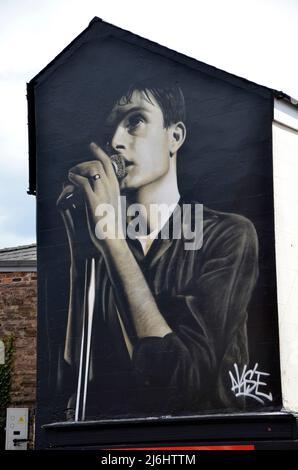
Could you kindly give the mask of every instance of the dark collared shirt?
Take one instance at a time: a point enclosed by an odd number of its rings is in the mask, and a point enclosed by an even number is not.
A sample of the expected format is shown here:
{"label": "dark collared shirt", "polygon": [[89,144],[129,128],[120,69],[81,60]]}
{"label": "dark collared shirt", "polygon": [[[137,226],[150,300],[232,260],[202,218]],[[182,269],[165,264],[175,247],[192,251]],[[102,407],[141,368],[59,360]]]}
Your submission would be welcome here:
{"label": "dark collared shirt", "polygon": [[[243,399],[235,397],[229,375],[236,363],[240,370],[248,361],[248,347],[246,326],[248,306],[258,274],[258,240],[253,224],[243,216],[215,211],[205,207],[203,214],[203,244],[199,250],[185,250],[185,238],[155,239],[145,256],[138,240],[127,240],[153,294],[159,309],[172,331],[163,338],[155,337],[137,338],[125,302],[125,292],[114,292],[102,256],[96,260],[95,305],[92,329],[90,380],[88,387],[86,418],[116,418],[121,417],[193,414],[211,411],[230,411],[241,410],[245,405]],[[71,316],[67,343],[74,373],[78,374],[79,334],[80,329],[74,311]],[[129,356],[116,309],[116,303],[133,346],[133,356]],[[168,221],[170,229],[176,209]],[[180,207],[184,201],[180,199]]]}

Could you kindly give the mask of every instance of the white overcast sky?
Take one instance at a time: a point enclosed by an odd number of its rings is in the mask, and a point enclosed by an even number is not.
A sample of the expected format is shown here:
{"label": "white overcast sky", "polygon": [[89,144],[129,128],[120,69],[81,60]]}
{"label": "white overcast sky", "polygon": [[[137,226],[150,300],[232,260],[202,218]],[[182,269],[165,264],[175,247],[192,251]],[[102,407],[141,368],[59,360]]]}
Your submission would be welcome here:
{"label": "white overcast sky", "polygon": [[26,83],[35,75],[84,29],[94,16],[214,66],[264,85],[281,90],[298,99],[297,47],[298,43],[298,0],[176,0],[0,0],[0,97],[1,103],[0,126],[0,155],[1,161],[0,184],[0,248],[35,242],[35,197],[26,195],[28,184],[28,161]]}

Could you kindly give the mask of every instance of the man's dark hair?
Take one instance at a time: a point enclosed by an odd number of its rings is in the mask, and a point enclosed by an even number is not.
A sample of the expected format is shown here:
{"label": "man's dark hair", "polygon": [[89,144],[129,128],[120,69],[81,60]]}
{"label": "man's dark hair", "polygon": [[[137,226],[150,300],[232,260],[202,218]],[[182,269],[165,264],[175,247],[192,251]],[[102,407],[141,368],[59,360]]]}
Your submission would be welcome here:
{"label": "man's dark hair", "polygon": [[121,98],[121,103],[123,103],[123,97],[126,104],[130,102],[132,95],[134,91],[139,91],[144,93],[149,101],[152,103],[149,93],[150,92],[157,102],[162,110],[164,122],[164,127],[167,128],[172,124],[181,121],[185,121],[186,116],[184,95],[180,87],[175,83],[156,84],[149,83],[152,81],[145,81],[143,82],[137,82],[130,85],[126,93]]}

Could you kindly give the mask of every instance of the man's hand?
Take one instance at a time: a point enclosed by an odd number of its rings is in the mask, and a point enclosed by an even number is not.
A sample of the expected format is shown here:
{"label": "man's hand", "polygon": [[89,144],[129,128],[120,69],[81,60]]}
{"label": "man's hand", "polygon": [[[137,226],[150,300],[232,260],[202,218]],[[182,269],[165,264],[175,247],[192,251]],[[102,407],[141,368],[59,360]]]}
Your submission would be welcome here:
{"label": "man's hand", "polygon": [[[70,169],[68,177],[71,182],[80,190],[85,202],[89,234],[92,241],[96,248],[102,250],[105,240],[109,239],[109,227],[105,233],[99,234],[100,226],[97,224],[97,236],[95,233],[95,227],[98,221],[98,216],[96,216],[96,210],[100,204],[107,204],[113,207],[115,212],[115,219],[113,228],[118,227],[118,220],[121,220],[121,207],[118,207],[120,198],[120,190],[118,181],[110,158],[101,148],[94,143],[91,143],[90,146],[93,156],[97,159],[81,163]],[[110,237],[114,236],[113,230],[111,230]]]}
{"label": "man's hand", "polygon": [[78,204],[80,195],[74,184],[64,184],[62,192],[59,196],[56,204],[64,223],[70,250],[70,255],[72,264],[79,258],[85,258],[91,256],[95,249],[93,244],[90,239],[89,232],[87,226],[86,212],[85,207]]}
{"label": "man's hand", "polygon": [[[132,356],[132,346],[128,338],[123,319],[121,319],[121,312],[127,310],[133,322],[138,338],[151,337],[149,336],[163,337],[172,331],[160,311],[139,265],[129,247],[123,233],[119,234],[116,240],[110,239],[105,230],[106,239],[98,239],[98,218],[95,213],[99,204],[108,204],[114,208],[117,227],[119,218],[122,222],[121,208],[119,203],[120,195],[119,184],[110,159],[107,154],[95,144],[91,144],[90,148],[96,160],[81,163],[72,168],[69,173],[69,180],[79,189],[86,206],[87,219],[89,234],[95,248],[103,254],[108,274],[112,285],[115,289],[115,293],[121,307],[118,314],[125,341],[128,349],[128,353]],[[95,235],[95,225],[97,230]],[[112,236],[115,235],[112,230]]]}

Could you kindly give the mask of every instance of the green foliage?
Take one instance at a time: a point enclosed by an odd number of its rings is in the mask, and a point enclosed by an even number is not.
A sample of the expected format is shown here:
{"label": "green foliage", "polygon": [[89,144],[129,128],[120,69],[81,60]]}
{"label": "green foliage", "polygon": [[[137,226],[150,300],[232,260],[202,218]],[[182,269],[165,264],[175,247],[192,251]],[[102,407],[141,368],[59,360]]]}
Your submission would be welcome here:
{"label": "green foliage", "polygon": [[10,400],[11,374],[13,361],[14,343],[14,337],[15,336],[11,335],[3,339],[5,347],[5,364],[0,364],[0,427],[4,426],[5,421],[6,417],[6,408],[9,406]]}

